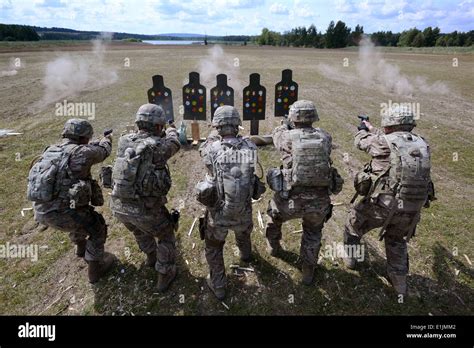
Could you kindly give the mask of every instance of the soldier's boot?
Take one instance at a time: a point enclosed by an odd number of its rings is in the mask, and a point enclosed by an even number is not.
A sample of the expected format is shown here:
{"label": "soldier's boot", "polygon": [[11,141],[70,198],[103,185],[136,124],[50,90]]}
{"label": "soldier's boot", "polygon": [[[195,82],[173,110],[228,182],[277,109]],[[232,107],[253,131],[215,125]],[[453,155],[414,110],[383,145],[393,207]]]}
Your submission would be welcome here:
{"label": "soldier's boot", "polygon": [[97,282],[111,269],[115,262],[116,258],[114,254],[105,253],[103,259],[100,261],[88,261],[88,272],[89,282],[93,284]]}
{"label": "soldier's boot", "polygon": [[210,276],[207,277],[206,282],[208,286],[215,296],[219,301],[223,301],[225,299],[226,293],[226,287],[224,286],[216,286],[213,284]]}
{"label": "soldier's boot", "polygon": [[249,235],[248,237],[236,236],[236,243],[239,249],[240,253],[240,260],[243,262],[247,263],[251,261],[251,255],[252,247],[250,237]]}
{"label": "soldier's boot", "polygon": [[397,294],[405,296],[407,296],[407,279],[406,275],[395,274],[393,273],[389,273],[389,278],[392,285]]}
{"label": "soldier's boot", "polygon": [[311,265],[304,263],[303,262],[302,269],[302,284],[309,286],[312,284],[314,276],[314,273],[315,267]]}
{"label": "soldier's boot", "polygon": [[355,250],[360,243],[360,238],[352,235],[348,233],[346,228],[344,235],[344,251],[343,262],[347,268],[351,269],[352,270],[356,269],[357,265],[358,262],[355,254]]}
{"label": "soldier's boot", "polygon": [[147,255],[146,266],[153,268],[155,267],[157,260],[157,253],[155,249],[153,252],[145,254]]}
{"label": "soldier's boot", "polygon": [[174,280],[176,278],[177,272],[176,266],[174,266],[170,271],[165,274],[159,273],[158,277],[157,286],[157,290],[160,292],[164,292],[169,288],[171,284]]}
{"label": "soldier's boot", "polygon": [[76,250],[75,252],[77,257],[83,258],[85,256],[87,240],[85,240],[77,242],[76,246]]}
{"label": "soldier's boot", "polygon": [[267,238],[267,250],[270,254],[270,255],[274,257],[278,257],[283,252],[283,248],[282,248],[279,240],[268,240]]}

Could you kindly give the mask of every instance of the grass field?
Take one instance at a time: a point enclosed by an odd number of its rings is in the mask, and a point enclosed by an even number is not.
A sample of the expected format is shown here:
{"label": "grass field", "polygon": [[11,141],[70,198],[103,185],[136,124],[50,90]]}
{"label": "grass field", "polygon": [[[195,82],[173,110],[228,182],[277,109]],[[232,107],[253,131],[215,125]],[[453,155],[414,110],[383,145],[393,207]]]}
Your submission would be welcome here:
{"label": "grass field", "polygon": [[[64,55],[94,60],[89,46],[49,46],[38,49],[25,46],[0,46],[0,71],[8,68],[12,59],[21,58],[22,66],[15,75],[0,77],[0,127],[25,133],[18,137],[0,138],[0,243],[40,245],[38,261],[9,258],[0,259],[0,314],[67,315],[203,315],[208,314],[255,315],[370,315],[453,315],[472,314],[474,310],[473,250],[474,166],[473,130],[474,116],[474,57],[471,52],[412,52],[390,49],[383,53],[386,62],[399,67],[401,73],[413,80],[418,76],[425,78],[428,85],[441,80],[450,91],[443,94],[418,89],[410,96],[400,96],[356,78],[357,51],[245,47],[225,47],[219,66],[238,63],[229,85],[247,85],[249,73],[259,72],[267,89],[267,119],[259,125],[261,133],[269,133],[280,121],[273,117],[273,87],[281,78],[281,70],[291,68],[300,87],[300,99],[310,99],[316,103],[321,120],[318,125],[333,134],[333,160],[346,181],[343,192],[332,199],[337,205],[333,217],[324,227],[322,252],[314,286],[300,286],[301,275],[297,267],[300,234],[290,233],[301,228],[296,220],[284,226],[284,246],[287,252],[283,259],[272,258],[266,251],[265,239],[256,219],[257,209],[264,214],[271,191],[254,205],[255,228],[253,233],[254,259],[250,265],[256,272],[234,273],[229,266],[239,262],[233,235],[229,234],[225,249],[226,264],[230,283],[226,307],[213,297],[205,284],[207,267],[197,227],[189,237],[188,232],[193,220],[201,214],[202,207],[193,200],[193,186],[203,177],[204,168],[194,147],[183,148],[170,162],[173,181],[168,207],[181,207],[181,221],[177,237],[179,277],[166,294],[155,292],[156,273],[142,265],[145,257],[139,250],[131,233],[113,218],[107,205],[97,209],[104,214],[110,229],[105,249],[118,255],[120,263],[107,278],[93,286],[88,283],[85,262],[76,258],[67,234],[35,225],[31,211],[19,212],[32,205],[25,199],[26,181],[30,161],[48,145],[57,141],[66,117],[55,116],[55,104],[31,108],[45,94],[42,81],[47,62]],[[365,263],[356,271],[345,270],[341,259],[324,256],[325,246],[342,241],[342,230],[353,192],[352,176],[368,159],[367,155],[355,149],[353,143],[359,112],[367,112],[376,126],[380,121],[380,104],[388,101],[419,102],[422,114],[416,131],[429,141],[433,155],[432,176],[436,186],[438,199],[430,208],[423,211],[416,237],[410,243],[410,296],[400,303],[385,278],[384,249],[375,231],[363,238],[368,252]],[[114,146],[121,132],[131,123],[138,107],[147,101],[146,92],[155,73],[164,75],[166,85],[173,90],[176,119],[180,123],[181,88],[189,72],[199,68],[199,62],[208,58],[208,48],[200,46],[168,47],[125,44],[113,45],[105,53],[104,64],[119,76],[115,83],[67,97],[68,101],[95,103],[96,116],[92,123],[98,135],[106,127],[114,127]],[[265,169],[279,162],[278,155],[273,147],[260,148],[259,156]],[[321,65],[332,68],[340,73],[336,76],[323,72]],[[206,135],[209,130],[208,124],[201,122],[201,134]],[[242,110],[241,95],[236,94],[236,106]],[[248,134],[249,125],[245,121],[243,134]],[[95,166],[92,173],[97,177],[100,166]],[[127,57],[131,66],[123,66]],[[113,163],[114,154],[105,164]]]}

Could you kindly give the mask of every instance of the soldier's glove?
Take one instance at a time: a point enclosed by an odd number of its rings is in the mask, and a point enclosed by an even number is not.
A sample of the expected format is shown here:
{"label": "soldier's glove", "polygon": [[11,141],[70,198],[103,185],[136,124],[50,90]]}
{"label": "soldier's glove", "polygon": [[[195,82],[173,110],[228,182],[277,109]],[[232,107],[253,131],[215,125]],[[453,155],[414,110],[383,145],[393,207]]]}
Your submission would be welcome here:
{"label": "soldier's glove", "polygon": [[360,122],[362,123],[356,128],[360,131],[362,130],[369,131],[369,130],[365,123],[364,122]]}
{"label": "soldier's glove", "polygon": [[171,128],[175,128],[176,130],[176,127],[174,123],[174,120],[168,120],[168,127]]}
{"label": "soldier's glove", "polygon": [[294,128],[294,124],[287,118],[289,117],[284,117],[281,122],[282,125],[284,125],[290,130]]}

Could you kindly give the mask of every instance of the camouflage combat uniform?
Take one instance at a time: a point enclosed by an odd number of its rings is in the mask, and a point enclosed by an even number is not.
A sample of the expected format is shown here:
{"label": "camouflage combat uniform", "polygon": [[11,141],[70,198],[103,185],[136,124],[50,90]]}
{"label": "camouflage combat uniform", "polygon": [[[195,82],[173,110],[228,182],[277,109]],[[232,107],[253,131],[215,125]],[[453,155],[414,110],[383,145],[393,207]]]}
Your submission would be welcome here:
{"label": "camouflage combat uniform", "polygon": [[[205,226],[205,252],[207,261],[209,265],[211,282],[215,288],[224,288],[226,285],[226,280],[223,253],[224,244],[229,230],[235,231],[236,244],[240,251],[242,260],[249,260],[251,253],[251,233],[253,229],[252,211],[251,196],[246,203],[246,209],[243,213],[239,212],[231,217],[222,218],[220,215],[220,209],[216,207],[207,207]],[[255,151],[257,150],[256,146],[251,141],[240,136],[222,138],[214,134],[200,147],[200,152],[204,162],[209,172],[209,177],[214,177],[215,173],[212,163],[213,163],[216,155],[220,150],[223,142],[232,144],[243,143],[242,147]]]}
{"label": "camouflage combat uniform", "polygon": [[[165,205],[167,202],[166,196],[157,196],[149,197],[141,196],[135,200],[129,201],[112,196],[111,201],[111,208],[116,218],[125,225],[126,228],[132,232],[141,250],[148,255],[156,253],[156,260],[155,269],[161,274],[169,274],[170,271],[175,271],[175,267],[176,250],[175,245],[176,239],[174,233],[175,225],[168,210]],[[117,157],[124,156],[125,145],[130,138],[142,139],[151,138],[160,145],[154,147],[153,158],[153,163],[156,168],[165,168],[169,159],[179,151],[180,147],[177,130],[171,127],[166,130],[166,136],[161,138],[154,135],[146,130],[141,130],[136,133],[128,134],[121,137],[119,141]],[[158,243],[154,239],[158,238]]]}
{"label": "camouflage combat uniform", "polygon": [[[288,197],[282,197],[281,193],[276,192],[268,205],[267,216],[266,236],[271,247],[279,248],[279,244],[282,237],[282,224],[287,221],[295,219],[302,218],[302,226],[303,232],[300,249],[300,257],[303,263],[312,267],[316,265],[321,244],[322,229],[326,219],[330,213],[331,209],[330,193],[327,187],[295,187],[288,192]],[[286,125],[282,125],[273,131],[273,140],[275,147],[280,153],[284,170],[292,167],[292,145],[290,137],[290,131]],[[319,132],[327,141],[328,146],[327,150],[330,155],[332,140],[331,136],[323,130],[310,127],[304,131],[315,132]]]}
{"label": "camouflage combat uniform", "polygon": [[[52,201],[44,203],[34,203],[35,217],[39,223],[64,231],[69,232],[69,236],[72,242],[79,245],[85,241],[87,237],[85,257],[85,261],[102,261],[104,254],[104,246],[107,235],[107,226],[102,215],[94,210],[94,207],[88,204],[84,206],[72,205],[68,196],[68,185],[62,186],[58,197]],[[74,180],[80,180],[89,181],[92,179],[91,174],[91,169],[92,165],[102,162],[110,155],[112,145],[110,139],[104,138],[98,142],[93,142],[83,145],[71,139],[67,139],[61,145],[65,150],[71,152],[68,166],[73,174]]]}
{"label": "camouflage combat uniform", "polygon": [[381,176],[369,196],[365,197],[352,208],[345,225],[344,234],[344,242],[348,245],[358,245],[362,236],[371,230],[383,226],[390,214],[392,203],[396,210],[387,226],[384,238],[387,261],[387,270],[389,275],[398,275],[405,276],[408,272],[409,267],[406,236],[415,229],[420,219],[420,211],[422,206],[405,200],[400,207],[388,183],[389,175],[387,171],[390,165],[390,149],[382,131],[374,128],[371,132],[362,129],[355,135],[355,146],[359,149],[366,152],[372,157],[371,164],[371,170],[372,181]]}

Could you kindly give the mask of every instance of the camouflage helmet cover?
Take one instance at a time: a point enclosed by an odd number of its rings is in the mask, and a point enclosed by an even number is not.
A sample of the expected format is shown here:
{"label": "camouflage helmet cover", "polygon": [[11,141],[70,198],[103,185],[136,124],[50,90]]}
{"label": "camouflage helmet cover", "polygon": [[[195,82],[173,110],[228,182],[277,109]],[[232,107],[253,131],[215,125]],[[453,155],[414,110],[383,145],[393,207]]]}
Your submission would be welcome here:
{"label": "camouflage helmet cover", "polygon": [[90,139],[93,134],[93,128],[91,124],[87,120],[79,119],[69,119],[65,124],[63,129],[62,136],[65,138],[75,138],[84,137]]}
{"label": "camouflage helmet cover", "polygon": [[294,122],[307,123],[311,123],[317,121],[319,121],[319,117],[315,106],[313,102],[305,100],[300,100],[292,104],[290,108],[288,117],[289,121]]}
{"label": "camouflage helmet cover", "polygon": [[212,127],[221,127],[227,125],[236,126],[240,126],[242,123],[239,113],[235,107],[225,105],[217,108],[214,114],[212,121]]}
{"label": "camouflage helmet cover", "polygon": [[150,123],[154,125],[166,125],[166,119],[164,111],[161,106],[154,104],[143,104],[138,110],[136,116],[135,122],[141,122],[139,121]]}
{"label": "camouflage helmet cover", "polygon": [[410,108],[401,106],[394,106],[389,109],[382,114],[381,126],[384,127],[400,125],[409,125],[416,126],[416,123],[414,115]]}

